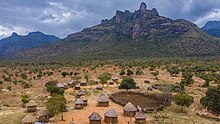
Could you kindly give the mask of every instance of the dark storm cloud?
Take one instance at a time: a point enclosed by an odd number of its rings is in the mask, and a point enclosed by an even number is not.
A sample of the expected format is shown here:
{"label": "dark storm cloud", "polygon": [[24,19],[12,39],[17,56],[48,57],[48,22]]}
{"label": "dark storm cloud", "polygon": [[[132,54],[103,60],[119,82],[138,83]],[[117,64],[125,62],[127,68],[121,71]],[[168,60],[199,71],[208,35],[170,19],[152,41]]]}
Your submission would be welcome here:
{"label": "dark storm cloud", "polygon": [[146,2],[149,9],[155,8],[159,11],[160,15],[168,17],[175,19],[179,18],[183,18],[191,21],[195,23],[199,26],[202,26],[206,21],[211,20],[220,20],[220,0],[1,0],[0,5],[0,38],[8,36],[13,32],[17,32],[20,34],[25,34],[31,31],[36,31],[38,30],[50,34],[54,34],[61,37],[64,37],[71,33],[78,31],[85,27],[94,25],[100,23],[101,19],[111,18],[115,14],[116,10],[128,10],[132,12],[138,9],[141,2]]}

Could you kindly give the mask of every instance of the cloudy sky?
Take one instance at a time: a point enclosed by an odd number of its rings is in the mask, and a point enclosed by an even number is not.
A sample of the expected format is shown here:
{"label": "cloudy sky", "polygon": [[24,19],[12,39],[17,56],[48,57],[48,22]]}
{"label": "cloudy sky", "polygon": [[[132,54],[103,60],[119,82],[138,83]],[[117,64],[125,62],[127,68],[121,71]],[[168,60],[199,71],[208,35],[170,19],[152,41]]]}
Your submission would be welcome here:
{"label": "cloudy sky", "polygon": [[220,20],[220,0],[0,0],[0,39],[9,36],[13,32],[24,35],[29,32],[36,31],[41,31],[47,34],[53,34],[63,38],[70,34],[81,30],[86,27],[94,25],[100,23],[101,19],[111,18],[115,14],[116,10],[129,10],[132,12],[138,9],[141,2],[146,2],[149,9],[156,8],[161,15],[175,19],[180,18],[186,19],[197,24],[198,26],[202,26],[206,21],[211,20]]}

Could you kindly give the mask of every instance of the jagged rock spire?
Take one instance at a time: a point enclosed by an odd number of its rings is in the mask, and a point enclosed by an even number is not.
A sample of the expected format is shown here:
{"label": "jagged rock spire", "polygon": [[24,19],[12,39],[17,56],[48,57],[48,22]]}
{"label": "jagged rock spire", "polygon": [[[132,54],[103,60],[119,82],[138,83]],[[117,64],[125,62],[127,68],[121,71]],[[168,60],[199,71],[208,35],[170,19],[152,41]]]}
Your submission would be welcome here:
{"label": "jagged rock spire", "polygon": [[145,2],[142,2],[140,6],[140,11],[142,11],[142,12],[147,10],[147,6]]}

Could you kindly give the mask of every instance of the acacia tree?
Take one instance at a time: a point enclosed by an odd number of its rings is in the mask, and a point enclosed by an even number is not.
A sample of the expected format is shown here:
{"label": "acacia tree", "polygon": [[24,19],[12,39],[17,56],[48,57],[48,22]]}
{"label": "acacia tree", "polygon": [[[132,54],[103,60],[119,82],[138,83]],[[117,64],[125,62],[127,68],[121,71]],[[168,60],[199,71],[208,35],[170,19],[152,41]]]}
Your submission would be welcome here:
{"label": "acacia tree", "polygon": [[84,77],[88,83],[90,77],[89,73],[86,73],[85,72]]}
{"label": "acacia tree", "polygon": [[104,87],[104,84],[107,84],[107,81],[110,80],[112,75],[109,73],[105,73],[107,72],[104,73],[99,75],[98,78],[99,79],[101,84],[102,84],[102,87]]}
{"label": "acacia tree", "polygon": [[63,113],[66,109],[66,107],[67,101],[63,95],[53,95],[46,103],[46,107],[49,112],[49,115],[53,116],[61,114],[61,120],[64,121],[63,114]]}
{"label": "acacia tree", "polygon": [[216,86],[218,87],[209,87],[206,93],[206,96],[201,98],[200,101],[201,104],[210,111],[215,114],[220,114],[220,86]]}
{"label": "acacia tree", "polygon": [[90,85],[90,89],[92,89],[92,85],[95,85],[97,83],[93,80],[89,80],[88,83]]}
{"label": "acacia tree", "polygon": [[133,78],[127,77],[129,78],[123,78],[122,82],[120,84],[119,89],[126,89],[128,91],[130,89],[136,89],[137,88],[136,83]]}
{"label": "acacia tree", "polygon": [[27,94],[23,94],[21,97],[21,102],[22,100],[23,105],[29,102],[30,100],[28,95]]}
{"label": "acacia tree", "polygon": [[155,76],[155,79],[158,80],[159,71],[155,71],[150,73],[154,76]]}
{"label": "acacia tree", "polygon": [[178,66],[171,66],[173,67],[169,67],[167,70],[170,74],[171,76],[175,76],[180,73],[180,68],[179,70]]}
{"label": "acacia tree", "polygon": [[194,80],[192,79],[194,75],[193,75],[191,71],[187,70],[186,69],[183,73],[182,71],[182,76],[180,84],[183,85],[189,85],[194,83]]}
{"label": "acacia tree", "polygon": [[181,110],[181,112],[183,112],[183,108],[184,106],[189,107],[193,102],[193,97],[185,93],[179,93],[175,96],[174,100],[176,105],[180,106]]}

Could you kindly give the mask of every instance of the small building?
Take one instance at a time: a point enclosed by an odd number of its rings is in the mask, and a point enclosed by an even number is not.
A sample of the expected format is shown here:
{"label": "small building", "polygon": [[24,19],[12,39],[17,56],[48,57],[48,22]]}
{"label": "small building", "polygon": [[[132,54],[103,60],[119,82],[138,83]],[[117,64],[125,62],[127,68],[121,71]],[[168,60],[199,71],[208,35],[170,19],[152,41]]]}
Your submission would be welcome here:
{"label": "small building", "polygon": [[104,89],[100,86],[98,86],[97,85],[96,90],[102,90]]}
{"label": "small building", "polygon": [[80,85],[76,85],[74,88],[74,90],[80,90]]}
{"label": "small building", "polygon": [[62,84],[64,85],[64,89],[68,89],[68,84],[66,83]]}
{"label": "small building", "polygon": [[99,84],[99,81],[96,79],[92,80],[96,83],[94,84]]}
{"label": "small building", "polygon": [[38,121],[43,123],[48,122],[49,118],[49,113],[47,109],[42,109],[37,113],[38,119]]}
{"label": "small building", "polygon": [[90,124],[101,124],[101,119],[102,119],[101,115],[96,112],[94,112],[89,116],[89,120]]}
{"label": "small building", "polygon": [[109,83],[109,85],[114,85],[114,81],[112,80],[110,80]]}
{"label": "small building", "polygon": [[139,112],[138,111],[135,115],[135,123],[140,124],[146,124],[146,117],[143,113]]}
{"label": "small building", "polygon": [[80,98],[81,96],[85,96],[85,92],[81,90],[77,92],[76,98]]}
{"label": "small building", "polygon": [[65,86],[63,84],[59,83],[56,85],[56,86],[60,88],[65,89]]}
{"label": "small building", "polygon": [[75,109],[83,109],[84,108],[84,104],[83,100],[79,99],[78,98],[75,102]]}
{"label": "small building", "polygon": [[109,110],[105,113],[104,114],[105,117],[104,120],[105,123],[112,123],[113,124],[118,123],[118,115],[116,111],[112,109]]}
{"label": "small building", "polygon": [[117,77],[113,77],[112,80],[113,81],[115,82],[119,80],[118,79]]}
{"label": "small building", "polygon": [[34,124],[36,120],[35,117],[30,114],[28,114],[23,118],[21,123],[24,124]]}
{"label": "small building", "polygon": [[30,100],[26,105],[27,109],[27,112],[36,112],[37,110],[37,104],[34,100]]}
{"label": "small building", "polygon": [[144,83],[149,84],[151,82],[149,80],[145,79],[144,78]]}
{"label": "small building", "polygon": [[67,82],[68,86],[70,87],[74,87],[75,85],[73,80],[71,80]]}
{"label": "small building", "polygon": [[105,96],[100,96],[98,100],[98,106],[101,107],[108,107],[109,105],[109,99]]}
{"label": "small building", "polygon": [[84,104],[84,106],[87,106],[88,102],[88,100],[85,96],[81,96],[80,99],[83,100]]}
{"label": "small building", "polygon": [[123,112],[124,116],[130,117],[134,117],[137,110],[137,108],[130,102],[128,102],[123,108]]}
{"label": "small building", "polygon": [[80,81],[80,86],[87,86],[87,82],[85,80],[81,80],[83,81]]}

